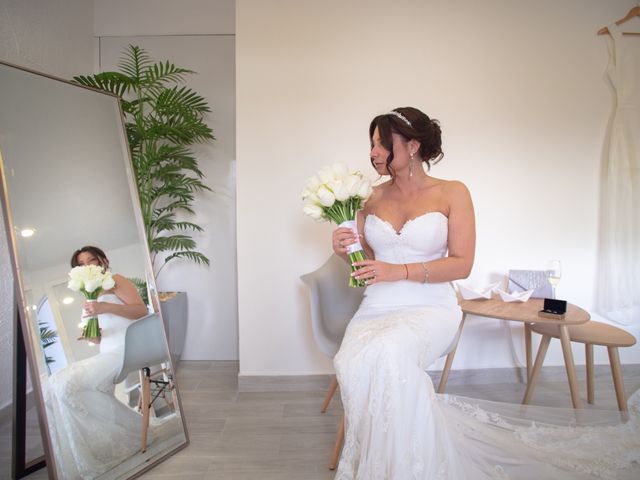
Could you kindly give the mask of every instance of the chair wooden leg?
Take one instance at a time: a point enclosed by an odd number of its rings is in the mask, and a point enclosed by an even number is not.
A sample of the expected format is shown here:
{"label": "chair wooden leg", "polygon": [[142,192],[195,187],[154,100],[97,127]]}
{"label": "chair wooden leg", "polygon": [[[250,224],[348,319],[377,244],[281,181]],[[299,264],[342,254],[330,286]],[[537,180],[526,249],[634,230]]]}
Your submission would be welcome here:
{"label": "chair wooden leg", "polygon": [[547,335],[543,335],[538,350],[533,368],[531,374],[528,379],[527,386],[522,402],[522,404],[528,404],[532,396],[535,385],[550,343],[551,337]]}
{"label": "chair wooden leg", "polygon": [[337,377],[334,376],[326,393],[321,409],[321,413],[325,413],[331,400],[333,397],[338,386],[338,384]]}
{"label": "chair wooden leg", "polygon": [[442,372],[438,387],[437,392],[441,394],[445,392],[446,385],[450,371],[455,355],[466,317],[466,313],[464,313],[461,320],[455,341],[451,350],[447,356],[446,359],[444,368]]}
{"label": "chair wooden leg", "polygon": [[142,379],[141,383],[142,389],[141,393],[142,409],[142,428],[141,433],[142,437],[141,442],[141,452],[145,452],[147,447],[147,439],[150,415],[150,382],[148,369],[143,369],[141,375]]}
{"label": "chair wooden leg", "polygon": [[525,351],[526,353],[526,366],[527,380],[531,375],[531,370],[533,361],[532,360],[532,340],[531,323],[525,323],[524,328]]}
{"label": "chair wooden leg", "polygon": [[345,418],[343,414],[340,424],[335,443],[332,456],[331,462],[329,468],[330,470],[334,470],[338,463],[340,451],[344,440],[345,426]]}
{"label": "chair wooden leg", "polygon": [[593,348],[593,344],[587,343],[585,345],[586,376],[587,384],[587,400],[589,404],[594,404],[594,369]]}
{"label": "chair wooden leg", "polygon": [[618,348],[616,347],[607,347],[609,356],[610,363],[618,406],[620,411],[627,412],[627,404],[626,395],[619,357]]}

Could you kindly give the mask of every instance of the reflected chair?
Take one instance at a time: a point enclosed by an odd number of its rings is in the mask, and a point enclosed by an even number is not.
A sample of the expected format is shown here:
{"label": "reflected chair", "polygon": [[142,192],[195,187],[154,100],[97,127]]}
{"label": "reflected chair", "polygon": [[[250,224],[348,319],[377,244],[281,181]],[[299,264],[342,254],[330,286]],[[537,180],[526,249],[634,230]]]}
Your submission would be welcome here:
{"label": "reflected chair", "polygon": [[[314,339],[320,351],[328,357],[333,358],[339,349],[347,326],[362,301],[364,288],[352,288],[348,286],[348,279],[351,272],[350,266],[342,259],[334,254],[320,267],[316,270],[301,276],[301,280],[308,286],[310,295],[311,321]],[[329,469],[335,469],[344,435],[344,416],[341,421]],[[321,413],[325,412],[338,386],[337,380],[334,375],[321,407]]]}
{"label": "reflected chair", "polygon": [[[163,321],[156,312],[131,323],[125,332],[124,349],[122,364],[119,371],[114,378],[114,385],[124,381],[131,372],[139,372],[140,378],[140,392],[139,405],[142,415],[142,425],[141,452],[146,451],[151,407],[155,399],[161,396],[167,401],[169,407],[173,410],[173,402],[167,399],[167,391],[171,392],[173,388],[173,382],[167,368],[164,367],[170,360],[164,333]],[[155,378],[158,374],[162,375],[162,379]],[[159,370],[151,370],[160,366]]]}
{"label": "reflected chair", "polygon": [[[594,321],[590,321],[583,324],[568,326],[570,341],[585,344],[585,349],[587,380],[587,400],[589,404],[594,404],[594,372],[593,345],[607,346],[614,387],[619,411],[627,411],[627,400],[619,357],[618,347],[630,347],[636,343],[635,337],[626,331],[614,326]],[[542,338],[524,398],[522,403],[527,404],[531,399],[537,378],[545,357],[551,338],[560,338],[560,330],[558,325],[541,323],[531,325],[531,331],[540,334]]]}

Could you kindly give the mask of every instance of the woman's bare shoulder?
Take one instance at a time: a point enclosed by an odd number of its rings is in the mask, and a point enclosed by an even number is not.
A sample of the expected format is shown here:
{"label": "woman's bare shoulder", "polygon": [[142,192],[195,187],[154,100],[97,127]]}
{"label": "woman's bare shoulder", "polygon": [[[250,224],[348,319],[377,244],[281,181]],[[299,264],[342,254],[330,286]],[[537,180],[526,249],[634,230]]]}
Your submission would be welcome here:
{"label": "woman's bare shoulder", "polygon": [[469,191],[466,185],[462,182],[458,180],[442,180],[443,184],[443,189],[448,193],[452,195],[469,195]]}
{"label": "woman's bare shoulder", "polygon": [[444,198],[452,198],[469,196],[469,192],[468,189],[464,183],[458,180],[449,180],[431,177],[430,177],[431,187],[439,188]]}
{"label": "woman's bare shoulder", "polygon": [[390,182],[387,181],[379,185],[373,187],[371,195],[365,204],[363,210],[365,213],[369,213],[375,210],[376,204],[380,201],[384,194],[384,192]]}
{"label": "woman's bare shoulder", "polygon": [[129,288],[131,287],[135,288],[135,286],[132,281],[128,278],[120,274],[114,273],[112,276],[114,280],[115,284],[114,290],[120,291],[124,288]]}

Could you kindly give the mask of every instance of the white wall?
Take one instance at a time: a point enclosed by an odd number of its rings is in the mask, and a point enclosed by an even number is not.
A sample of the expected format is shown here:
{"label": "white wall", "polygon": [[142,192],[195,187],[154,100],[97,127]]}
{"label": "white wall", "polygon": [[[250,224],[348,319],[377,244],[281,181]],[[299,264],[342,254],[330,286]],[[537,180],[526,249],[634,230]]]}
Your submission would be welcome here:
{"label": "white wall", "polygon": [[[543,269],[548,258],[562,259],[563,275],[557,295],[590,310],[594,305],[600,161],[606,124],[612,108],[612,95],[603,77],[608,58],[605,38],[595,34],[600,27],[625,15],[634,1],[573,0],[532,2],[503,0],[445,2],[433,0],[299,2],[295,0],[237,0],[237,44],[238,272],[241,375],[308,374],[330,372],[332,364],[318,352],[312,339],[306,294],[298,276],[319,266],[330,253],[330,224],[317,224],[302,215],[300,193],[304,180],[325,164],[342,160],[374,177],[368,161],[367,128],[372,117],[398,106],[414,105],[442,122],[445,159],[431,171],[437,177],[460,179],[468,185],[475,202],[478,237],[476,262],[469,282],[483,284],[493,275],[504,275],[511,268]],[[469,319],[453,368],[499,367],[517,364],[523,360],[520,328],[493,320]],[[640,363],[640,346],[622,351],[623,361]],[[556,344],[549,352],[546,364],[563,363]],[[514,329],[515,357],[511,354],[510,327]],[[576,347],[576,362],[584,362],[583,353]]]}
{"label": "white wall", "polygon": [[[92,22],[93,14],[93,5],[83,0],[53,0],[45,2],[36,0],[3,0],[0,4],[0,59],[65,78],[69,78],[78,73],[90,70],[93,64]],[[12,322],[13,310],[13,280],[5,237],[4,223],[0,222],[0,365],[12,365],[11,337],[13,334]],[[0,385],[12,385],[12,368],[0,369]],[[10,402],[12,394],[11,389],[4,388],[0,392],[0,408]]]}
{"label": "white wall", "polygon": [[238,359],[238,332],[236,274],[235,203],[235,55],[234,32],[235,4],[233,0],[210,2],[203,0],[191,0],[178,3],[166,0],[103,1],[95,0],[95,33],[99,40],[99,69],[113,71],[126,45],[134,44],[144,48],[153,59],[160,60],[168,59],[179,66],[194,70],[198,74],[187,77],[187,84],[205,97],[212,109],[212,113],[207,120],[217,139],[213,143],[195,148],[199,165],[205,176],[205,182],[214,191],[197,194],[195,202],[196,217],[185,218],[202,226],[205,230],[204,234],[194,234],[198,250],[208,256],[211,262],[210,267],[199,266],[187,261],[172,261],[158,276],[158,286],[161,291],[187,291],[189,313],[185,346],[181,358],[189,360]]}

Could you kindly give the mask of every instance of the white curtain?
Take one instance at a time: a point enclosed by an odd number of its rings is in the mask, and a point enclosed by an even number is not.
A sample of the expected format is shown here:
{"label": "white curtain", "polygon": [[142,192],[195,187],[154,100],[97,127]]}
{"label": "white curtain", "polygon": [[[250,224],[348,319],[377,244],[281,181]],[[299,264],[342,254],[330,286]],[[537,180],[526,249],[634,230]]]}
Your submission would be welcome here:
{"label": "white curtain", "polygon": [[601,204],[601,219],[597,297],[597,310],[606,317],[624,325],[640,324],[640,39],[636,36],[623,36],[618,25],[609,25],[611,36],[607,38],[609,50],[609,62],[607,74],[615,92],[615,104],[607,138],[609,144],[605,151],[602,175]]}

